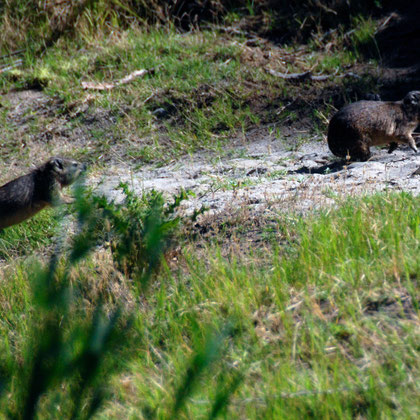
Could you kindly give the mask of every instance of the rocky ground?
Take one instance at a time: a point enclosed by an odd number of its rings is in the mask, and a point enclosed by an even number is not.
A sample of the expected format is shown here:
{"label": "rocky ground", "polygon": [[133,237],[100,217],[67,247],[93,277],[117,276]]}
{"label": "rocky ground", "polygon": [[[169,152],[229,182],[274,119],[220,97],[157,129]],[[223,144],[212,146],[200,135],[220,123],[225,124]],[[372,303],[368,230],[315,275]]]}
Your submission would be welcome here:
{"label": "rocky ground", "polygon": [[245,205],[257,210],[267,211],[271,208],[279,210],[304,212],[334,203],[342,197],[386,190],[406,191],[416,194],[420,194],[420,154],[415,155],[408,147],[401,147],[392,154],[388,154],[386,149],[374,149],[373,157],[367,162],[356,162],[346,165],[334,158],[323,138],[313,137],[308,133],[298,133],[305,143],[291,147],[290,143],[296,139],[279,139],[260,128],[257,133],[250,133],[251,142],[235,146],[230,157],[219,157],[199,155],[186,158],[162,167],[147,165],[136,171],[129,168],[115,165],[103,172],[90,178],[90,183],[95,189],[113,199],[121,199],[121,193],[118,189],[119,182],[124,182],[137,192],[154,189],[171,195],[179,192],[182,188],[192,192],[190,199],[184,202],[184,207],[188,213],[204,205],[210,213],[219,213]]}

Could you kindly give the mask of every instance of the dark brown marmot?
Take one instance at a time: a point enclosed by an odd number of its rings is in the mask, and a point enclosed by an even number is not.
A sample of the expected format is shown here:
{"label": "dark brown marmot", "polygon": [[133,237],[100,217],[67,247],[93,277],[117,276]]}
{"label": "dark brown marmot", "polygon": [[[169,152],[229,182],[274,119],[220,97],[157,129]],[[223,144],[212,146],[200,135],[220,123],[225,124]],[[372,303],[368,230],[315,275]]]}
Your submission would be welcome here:
{"label": "dark brown marmot", "polygon": [[85,165],[73,160],[57,157],[52,157],[45,163],[28,174],[11,181],[0,187],[0,229],[8,227],[19,223],[31,217],[47,206],[55,205],[64,201],[61,195],[61,189],[73,183],[86,169]]}
{"label": "dark brown marmot", "polygon": [[391,102],[375,101],[359,101],[346,106],[336,113],[331,120],[328,129],[328,145],[334,155],[352,160],[366,161],[371,157],[370,146],[389,144],[389,153],[396,149],[399,143],[408,144],[410,148],[416,152],[418,151],[412,134],[420,122],[420,91],[413,91],[408,93],[402,101]]}

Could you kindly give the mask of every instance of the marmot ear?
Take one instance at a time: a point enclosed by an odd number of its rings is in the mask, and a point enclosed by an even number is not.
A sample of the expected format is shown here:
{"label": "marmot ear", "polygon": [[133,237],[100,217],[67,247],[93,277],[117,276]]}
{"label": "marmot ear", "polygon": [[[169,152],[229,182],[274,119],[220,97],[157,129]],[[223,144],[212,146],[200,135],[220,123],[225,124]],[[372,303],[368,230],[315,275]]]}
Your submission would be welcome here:
{"label": "marmot ear", "polygon": [[56,157],[54,158],[53,158],[51,162],[54,166],[60,170],[63,170],[63,164],[61,159],[57,157]]}
{"label": "marmot ear", "polygon": [[416,106],[419,104],[420,98],[420,91],[412,91],[407,94],[403,101],[404,104],[410,106]]}

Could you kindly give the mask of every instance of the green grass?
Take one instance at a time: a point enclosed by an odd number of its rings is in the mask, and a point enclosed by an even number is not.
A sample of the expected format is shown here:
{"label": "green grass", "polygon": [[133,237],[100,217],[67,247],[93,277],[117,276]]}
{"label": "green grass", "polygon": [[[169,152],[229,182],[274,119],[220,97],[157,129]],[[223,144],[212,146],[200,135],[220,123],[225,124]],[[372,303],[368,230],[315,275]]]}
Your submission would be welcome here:
{"label": "green grass", "polygon": [[[95,136],[95,127],[91,128],[96,153],[102,152],[117,140],[124,149],[124,153],[149,160],[151,156],[172,156],[194,151],[200,148],[219,149],[226,137],[238,128],[257,123],[259,118],[247,106],[251,91],[243,87],[241,79],[266,79],[263,73],[251,68],[244,69],[240,61],[241,50],[237,44],[224,40],[212,31],[182,34],[169,28],[146,31],[127,31],[106,40],[93,38],[75,43],[69,43],[67,48],[51,48],[41,59],[27,55],[25,69],[12,72],[14,86],[37,83],[44,86],[44,91],[52,97],[61,98],[67,106],[73,107],[89,96],[89,102],[97,108],[109,110],[116,120],[113,137],[100,132]],[[107,92],[84,91],[81,84],[85,81],[100,83],[116,81],[139,69],[155,69],[154,73]],[[84,113],[68,122],[76,126],[85,122]],[[167,113],[164,118],[155,117],[152,112],[161,107]],[[153,140],[156,132],[162,140],[157,145]],[[3,78],[3,88],[10,86],[10,82]],[[124,144],[125,137],[130,137],[128,144]],[[139,139],[146,138],[146,144]]]}
{"label": "green grass", "polygon": [[[235,398],[237,406],[231,407],[230,417],[266,418],[335,417],[351,418],[358,414],[374,418],[379,411],[387,418],[394,417],[396,406],[403,417],[416,417],[415,396],[418,390],[409,377],[418,375],[415,360],[418,349],[415,343],[418,338],[418,291],[415,287],[420,263],[418,256],[420,215],[417,208],[419,200],[406,195],[384,197],[380,196],[345,205],[337,211],[287,224],[284,229],[293,240],[286,254],[281,248],[272,255],[272,263],[261,268],[258,255],[251,253],[244,261],[238,258],[223,259],[217,252],[208,250],[209,254],[205,261],[192,255],[187,257],[188,274],[171,276],[172,282],[155,297],[162,318],[153,318],[150,328],[154,331],[149,347],[163,350],[164,359],[171,368],[171,377],[176,377],[184,366],[177,346],[188,346],[186,336],[197,328],[197,317],[202,321],[201,326],[229,319],[235,323],[240,332],[239,337],[232,341],[228,358],[219,365],[222,372],[246,371],[245,378]],[[152,361],[146,370],[143,364],[133,381],[138,394],[152,386],[143,376],[166,378],[168,373]],[[205,381],[195,399],[207,399],[217,387],[217,373]],[[206,408],[191,402],[186,418],[205,416]],[[161,382],[156,391],[162,397],[167,394],[172,380]],[[403,302],[410,302],[410,314],[404,312]],[[240,403],[247,398],[254,398],[257,402]],[[394,311],[386,311],[390,304],[395,305]],[[307,390],[308,395],[294,395]]]}
{"label": "green grass", "polygon": [[339,24],[326,38],[325,32],[318,30],[317,36],[313,37],[308,44],[313,53],[308,55],[307,59],[311,64],[311,70],[324,74],[340,74],[345,73],[345,69],[353,65],[358,62],[362,62],[365,55],[369,56],[371,64],[377,64],[381,57],[379,51],[375,38],[375,34],[379,23],[370,17],[366,17],[362,15],[357,15],[352,18],[351,30]]}
{"label": "green grass", "polygon": [[359,17],[355,19],[354,25],[355,29],[353,34],[351,36],[352,45],[354,50],[356,54],[359,58],[365,53],[377,59],[381,58],[378,46],[375,39],[375,35],[377,28],[378,24],[371,18],[367,18]]}
{"label": "green grass", "polygon": [[[98,417],[114,419],[116,415],[143,418],[170,418],[176,407],[178,418],[208,418],[219,390],[232,387],[228,395],[227,418],[353,418],[358,416],[372,418],[416,418],[419,414],[416,398],[418,394],[419,288],[420,199],[405,193],[379,195],[344,202],[339,208],[304,217],[285,216],[278,219],[280,237],[273,246],[273,237],[263,248],[227,254],[209,244],[202,248],[186,244],[184,254],[171,261],[171,267],[161,272],[151,285],[146,301],[132,289],[128,278],[116,280],[110,259],[94,255],[72,273],[73,285],[79,285],[81,297],[87,296],[92,305],[106,289],[109,308],[121,298],[135,306],[134,335],[142,340],[130,340],[130,349],[135,356],[122,362],[122,373],[114,376],[110,384],[111,398]],[[19,353],[27,340],[25,315],[32,311],[28,294],[27,262],[17,262],[1,274],[1,307],[6,309],[7,322],[2,323],[0,332],[3,337],[3,359]],[[217,347],[218,356],[213,359],[208,330],[220,330],[220,325],[229,325],[230,332]],[[178,403],[190,368],[195,375],[185,401]],[[52,400],[47,407],[58,411]]]}
{"label": "green grass", "polygon": [[35,252],[47,248],[53,244],[54,237],[57,233],[58,223],[57,219],[54,215],[54,210],[48,209],[37,215],[31,220],[0,231],[0,260],[5,260],[12,259],[19,256],[31,255]]}

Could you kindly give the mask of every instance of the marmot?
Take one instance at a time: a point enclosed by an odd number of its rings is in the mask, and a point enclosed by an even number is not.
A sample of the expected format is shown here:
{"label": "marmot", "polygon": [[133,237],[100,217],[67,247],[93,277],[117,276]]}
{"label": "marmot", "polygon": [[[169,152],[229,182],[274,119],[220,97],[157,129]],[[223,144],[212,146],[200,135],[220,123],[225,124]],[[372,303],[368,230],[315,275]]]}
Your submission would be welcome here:
{"label": "marmot", "polygon": [[365,161],[371,157],[370,146],[389,144],[389,153],[396,149],[399,143],[408,144],[410,148],[416,152],[418,151],[412,134],[420,122],[420,91],[410,91],[402,101],[360,101],[347,105],[335,114],[330,122],[328,130],[328,145],[334,155],[344,158]]}
{"label": "marmot", "polygon": [[76,161],[59,157],[51,157],[48,161],[28,174],[11,181],[0,187],[0,229],[19,223],[31,217],[47,206],[55,205],[63,202],[63,198],[60,193],[62,188],[71,184],[85,171],[86,166]]}

